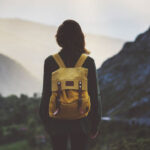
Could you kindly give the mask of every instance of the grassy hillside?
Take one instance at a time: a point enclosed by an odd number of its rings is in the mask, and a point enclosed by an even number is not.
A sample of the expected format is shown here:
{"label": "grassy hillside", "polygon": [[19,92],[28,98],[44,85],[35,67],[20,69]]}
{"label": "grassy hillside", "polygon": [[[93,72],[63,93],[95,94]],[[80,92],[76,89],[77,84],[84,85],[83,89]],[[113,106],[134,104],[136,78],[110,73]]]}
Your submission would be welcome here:
{"label": "grassy hillside", "polygon": [[[21,95],[20,97],[13,95],[8,96],[10,97],[4,97],[0,96],[0,116],[2,116],[0,122],[0,150],[20,150],[18,149],[24,150],[28,149],[29,150],[46,150],[51,149],[51,145],[49,135],[44,131],[42,123],[40,119],[38,111],[39,111],[40,98],[38,98],[35,93],[34,97],[29,97],[25,95]],[[100,134],[97,138],[93,140],[89,140],[89,150],[149,150],[150,142],[150,138],[149,136],[150,132],[149,127],[143,125],[141,126],[137,124],[130,124],[119,121],[102,121],[100,125]]]}

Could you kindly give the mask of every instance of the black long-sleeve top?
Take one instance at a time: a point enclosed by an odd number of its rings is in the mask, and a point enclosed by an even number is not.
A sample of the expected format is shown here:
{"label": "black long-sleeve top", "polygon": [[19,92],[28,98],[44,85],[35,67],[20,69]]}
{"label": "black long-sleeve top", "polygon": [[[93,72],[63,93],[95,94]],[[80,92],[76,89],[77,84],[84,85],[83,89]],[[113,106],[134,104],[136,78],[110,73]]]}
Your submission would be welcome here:
{"label": "black long-sleeve top", "polygon": [[[75,122],[81,123],[82,121],[82,125],[86,127],[83,128],[86,128],[87,124],[87,122],[84,122],[86,118],[73,121],[58,120],[50,118],[48,113],[50,96],[51,96],[52,93],[51,88],[51,73],[59,68],[59,67],[52,56],[52,54],[45,59],[44,66],[43,85],[42,96],[39,113],[44,125],[46,130],[50,133],[55,130],[59,131],[59,128],[68,128],[67,125],[71,123],[69,122],[74,122],[71,124],[75,124]],[[97,130],[99,126],[99,124],[101,120],[101,104],[98,93],[99,88],[98,86],[97,79],[96,68],[94,60],[92,57],[88,56],[83,65],[81,66],[87,68],[88,68],[88,92],[90,97],[91,103],[91,109],[87,118],[88,118],[91,128],[90,127],[90,132],[95,133]],[[81,55],[81,53],[75,53],[63,50],[59,51],[59,54],[62,59],[63,60],[66,67],[74,67],[74,66]]]}

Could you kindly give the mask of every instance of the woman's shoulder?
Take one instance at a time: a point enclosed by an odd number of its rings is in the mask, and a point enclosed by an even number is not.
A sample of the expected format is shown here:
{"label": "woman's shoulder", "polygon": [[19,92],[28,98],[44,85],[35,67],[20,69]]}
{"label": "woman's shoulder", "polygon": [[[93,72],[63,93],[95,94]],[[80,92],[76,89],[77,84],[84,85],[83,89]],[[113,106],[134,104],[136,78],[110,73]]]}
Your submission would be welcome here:
{"label": "woman's shoulder", "polygon": [[55,63],[54,60],[53,55],[50,55],[46,57],[44,61],[45,64],[54,64]]}
{"label": "woman's shoulder", "polygon": [[55,61],[53,57],[53,55],[50,55],[46,57],[44,61],[44,66],[47,70],[51,71],[49,70],[53,71],[54,70],[58,67],[56,62]]}
{"label": "woman's shoulder", "polygon": [[94,58],[88,55],[87,56],[87,60],[93,62],[94,60]]}
{"label": "woman's shoulder", "polygon": [[44,61],[46,62],[51,61],[53,60],[53,56],[51,55],[50,55],[46,57]]}
{"label": "woman's shoulder", "polygon": [[95,61],[94,58],[88,55],[86,60],[85,61],[85,65],[87,66],[91,66],[95,65]]}

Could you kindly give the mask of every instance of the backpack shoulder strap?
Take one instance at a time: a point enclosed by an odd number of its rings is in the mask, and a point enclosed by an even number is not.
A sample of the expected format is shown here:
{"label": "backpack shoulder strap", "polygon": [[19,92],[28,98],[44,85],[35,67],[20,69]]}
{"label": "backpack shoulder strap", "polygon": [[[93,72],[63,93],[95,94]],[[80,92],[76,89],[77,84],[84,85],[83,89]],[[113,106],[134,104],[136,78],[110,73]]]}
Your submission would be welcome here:
{"label": "backpack shoulder strap", "polygon": [[76,64],[75,63],[75,67],[81,67],[85,61],[88,56],[84,54],[81,54],[81,55]]}
{"label": "backpack shoulder strap", "polygon": [[56,62],[59,66],[60,67],[66,68],[64,67],[66,67],[63,61],[57,52],[56,54],[52,55]]}

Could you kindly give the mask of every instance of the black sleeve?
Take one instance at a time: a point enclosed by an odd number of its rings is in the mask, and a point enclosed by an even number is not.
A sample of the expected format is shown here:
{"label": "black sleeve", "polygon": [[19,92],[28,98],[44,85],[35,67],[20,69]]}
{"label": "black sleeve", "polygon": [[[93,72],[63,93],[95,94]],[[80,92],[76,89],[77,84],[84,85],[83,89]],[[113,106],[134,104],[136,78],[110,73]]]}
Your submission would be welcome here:
{"label": "black sleeve", "polygon": [[44,66],[43,80],[43,84],[42,95],[40,106],[39,113],[41,119],[44,124],[45,125],[46,125],[49,118],[48,112],[49,102],[50,97],[52,92],[51,91],[51,72],[50,61],[47,59],[45,59]]}
{"label": "black sleeve", "polygon": [[91,132],[94,133],[99,129],[99,125],[101,121],[101,103],[99,87],[98,78],[97,74],[96,67],[94,59],[91,58],[91,63],[89,64],[88,79],[88,91],[90,96],[91,104],[91,113],[90,111],[91,118],[90,116],[91,120],[92,126]]}

